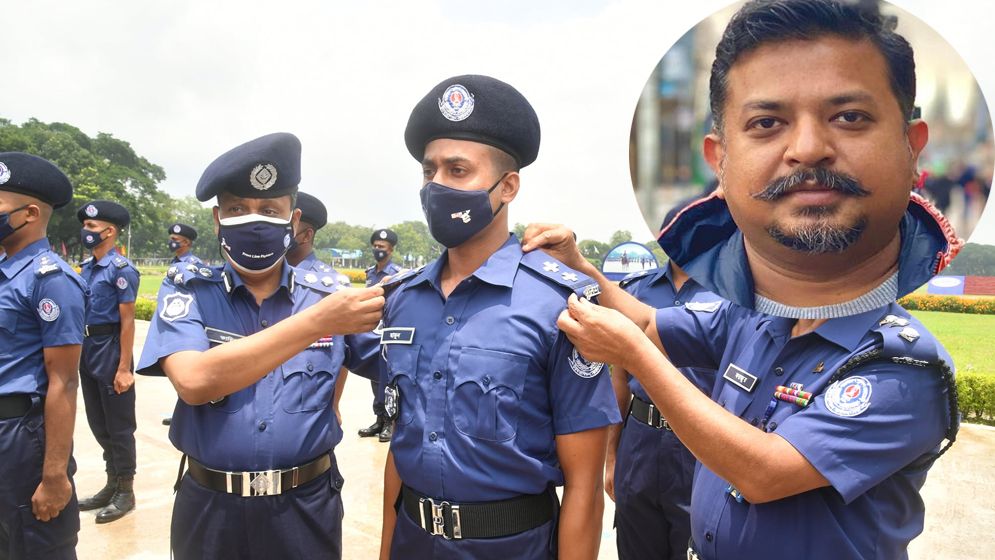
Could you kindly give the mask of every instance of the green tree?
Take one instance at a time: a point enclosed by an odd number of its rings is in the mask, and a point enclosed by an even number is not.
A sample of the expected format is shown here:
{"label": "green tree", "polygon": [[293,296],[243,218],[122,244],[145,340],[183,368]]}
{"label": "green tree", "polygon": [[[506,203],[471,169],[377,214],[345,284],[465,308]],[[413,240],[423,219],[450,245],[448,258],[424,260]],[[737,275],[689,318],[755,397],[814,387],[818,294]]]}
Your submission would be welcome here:
{"label": "green tree", "polygon": [[948,268],[944,270],[944,275],[962,275],[995,276],[995,246],[991,245],[972,243],[967,243]]}
{"label": "green tree", "polygon": [[603,260],[607,253],[614,245],[594,240],[585,239],[578,242],[578,248],[583,256],[590,262],[599,269],[602,267]]}
{"label": "green tree", "polygon": [[[0,151],[22,151],[37,155],[55,163],[69,178],[74,186],[74,199],[69,205],[54,213],[49,228],[49,240],[57,247],[64,243],[76,257],[83,256],[79,241],[79,223],[75,215],[76,210],[90,199],[107,199],[117,201],[128,209],[131,215],[131,257],[152,256],[160,253],[167,224],[170,218],[170,197],[156,188],[166,177],[163,169],[137,154],[129,144],[106,133],[99,133],[92,138],[77,128],[65,123],[44,123],[33,118],[19,126],[6,119],[0,119]],[[128,242],[128,231],[124,231],[120,240],[123,245]]]}
{"label": "green tree", "polygon": [[610,248],[618,245],[622,243],[627,242],[632,240],[632,235],[630,231],[624,230],[616,230],[611,236],[609,242]]}

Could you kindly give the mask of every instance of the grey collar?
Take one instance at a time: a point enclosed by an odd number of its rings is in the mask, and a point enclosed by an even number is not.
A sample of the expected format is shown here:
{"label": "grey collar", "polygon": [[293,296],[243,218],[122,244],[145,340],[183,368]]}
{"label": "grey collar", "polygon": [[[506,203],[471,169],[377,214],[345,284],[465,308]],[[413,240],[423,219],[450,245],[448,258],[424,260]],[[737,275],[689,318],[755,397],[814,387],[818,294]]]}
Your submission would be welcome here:
{"label": "grey collar", "polygon": [[755,293],[755,302],[754,309],[761,313],[776,316],[797,319],[828,319],[839,318],[859,314],[891,304],[897,299],[898,273],[896,272],[880,285],[868,292],[852,300],[840,303],[813,307],[797,307],[785,305]]}

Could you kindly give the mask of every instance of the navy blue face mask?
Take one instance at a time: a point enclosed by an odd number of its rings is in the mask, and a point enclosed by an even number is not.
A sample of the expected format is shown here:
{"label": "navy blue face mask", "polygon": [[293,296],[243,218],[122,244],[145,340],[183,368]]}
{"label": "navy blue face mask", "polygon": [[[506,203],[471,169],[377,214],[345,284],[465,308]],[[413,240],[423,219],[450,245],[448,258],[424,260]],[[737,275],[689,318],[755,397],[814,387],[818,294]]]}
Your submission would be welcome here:
{"label": "navy blue face mask", "polygon": [[10,215],[23,210],[28,206],[25,205],[5,213],[0,213],[0,240],[6,239],[8,237],[18,230],[25,226],[28,222],[25,222],[21,225],[15,228],[10,225]]}
{"label": "navy blue face mask", "polygon": [[174,252],[180,249],[180,242],[175,240],[169,240],[167,244],[170,251]]}
{"label": "navy blue face mask", "polygon": [[264,272],[280,264],[290,245],[292,234],[292,228],[290,220],[268,217],[255,214],[250,214],[242,216],[220,219],[218,236],[222,251],[237,269],[250,272]]}
{"label": "navy blue face mask", "polygon": [[82,227],[81,232],[81,243],[86,249],[91,250],[98,246],[104,239],[101,237],[102,233],[111,228],[105,228],[102,230],[96,231],[92,231]]}
{"label": "navy blue face mask", "polygon": [[489,225],[495,216],[504,206],[503,201],[496,211],[492,211],[488,195],[499,185],[507,174],[503,174],[488,190],[459,190],[433,182],[425,183],[420,192],[422,206],[431,235],[440,243],[448,248],[456,247],[470,239]]}
{"label": "navy blue face mask", "polygon": [[373,256],[377,262],[381,262],[386,259],[388,255],[386,250],[380,249],[373,249]]}

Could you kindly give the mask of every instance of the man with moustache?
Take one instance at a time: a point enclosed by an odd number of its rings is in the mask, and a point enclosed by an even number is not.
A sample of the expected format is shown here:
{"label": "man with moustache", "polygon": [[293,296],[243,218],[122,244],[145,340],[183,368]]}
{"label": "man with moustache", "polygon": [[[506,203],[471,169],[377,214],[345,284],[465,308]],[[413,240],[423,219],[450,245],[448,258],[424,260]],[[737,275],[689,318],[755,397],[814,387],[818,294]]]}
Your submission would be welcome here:
{"label": "man with moustache", "polygon": [[[572,297],[558,324],[587,358],[618,363],[638,379],[675,432],[699,460],[692,490],[690,558],[906,558],[908,542],[923,530],[924,511],[919,492],[929,468],[956,438],[958,414],[951,358],[923,326],[892,300],[903,284],[950,255],[941,225],[908,192],[915,175],[915,157],[925,143],[926,125],[911,118],[912,51],[888,21],[857,6],[831,0],[778,0],[749,2],[732,19],[718,47],[712,82],[712,102],[724,113],[706,147],[742,234],[727,232],[731,241],[716,250],[713,277],[754,278],[758,307],[778,314],[764,314],[733,303],[656,310],[639,302],[581,263],[571,233],[563,227],[531,226],[525,248],[544,247],[599,279],[602,308]],[[710,400],[673,367],[718,368]],[[679,231],[680,216],[665,229],[663,237],[701,235],[701,231]],[[703,220],[708,201],[683,212]],[[776,307],[764,302],[773,286],[778,283]]]}

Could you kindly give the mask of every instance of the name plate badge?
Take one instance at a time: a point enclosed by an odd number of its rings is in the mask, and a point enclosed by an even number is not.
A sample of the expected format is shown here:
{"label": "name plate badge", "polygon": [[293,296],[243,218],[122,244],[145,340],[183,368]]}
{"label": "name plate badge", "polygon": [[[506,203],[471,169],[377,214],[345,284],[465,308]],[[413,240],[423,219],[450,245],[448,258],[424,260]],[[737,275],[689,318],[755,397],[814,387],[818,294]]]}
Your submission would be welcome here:
{"label": "name plate badge", "polygon": [[411,327],[392,327],[388,328],[383,328],[381,332],[381,345],[392,344],[405,344],[409,345],[413,343],[415,328]]}
{"label": "name plate badge", "polygon": [[729,364],[723,376],[723,378],[748,393],[752,392],[756,385],[758,380],[757,376],[753,375],[734,364]]}

